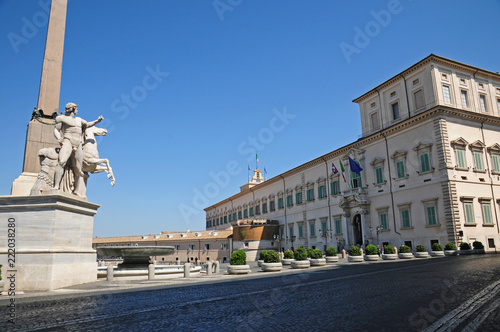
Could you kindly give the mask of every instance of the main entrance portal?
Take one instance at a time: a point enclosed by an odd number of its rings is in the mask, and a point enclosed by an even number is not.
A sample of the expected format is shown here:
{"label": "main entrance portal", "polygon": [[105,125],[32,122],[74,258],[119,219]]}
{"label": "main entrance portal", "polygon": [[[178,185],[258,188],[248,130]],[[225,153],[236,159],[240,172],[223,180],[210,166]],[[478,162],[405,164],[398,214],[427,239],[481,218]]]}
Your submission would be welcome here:
{"label": "main entrance portal", "polygon": [[363,234],[362,230],[361,215],[357,213],[354,217],[353,222],[353,244],[360,247],[363,245],[363,241],[362,234]]}

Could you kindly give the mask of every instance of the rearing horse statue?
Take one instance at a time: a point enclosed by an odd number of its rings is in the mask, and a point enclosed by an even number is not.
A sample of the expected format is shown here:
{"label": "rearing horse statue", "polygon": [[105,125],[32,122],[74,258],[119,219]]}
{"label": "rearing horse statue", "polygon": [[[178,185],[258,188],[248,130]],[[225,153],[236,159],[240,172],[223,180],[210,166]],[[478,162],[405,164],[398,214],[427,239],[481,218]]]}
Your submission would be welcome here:
{"label": "rearing horse statue", "polygon": [[82,172],[86,173],[85,181],[87,178],[89,173],[93,174],[98,173],[105,171],[107,173],[107,177],[111,179],[111,184],[113,187],[115,183],[115,179],[108,159],[103,158],[99,158],[95,136],[104,136],[108,133],[106,129],[100,128],[94,126],[86,129],[84,134],[83,153],[84,155],[82,168]]}

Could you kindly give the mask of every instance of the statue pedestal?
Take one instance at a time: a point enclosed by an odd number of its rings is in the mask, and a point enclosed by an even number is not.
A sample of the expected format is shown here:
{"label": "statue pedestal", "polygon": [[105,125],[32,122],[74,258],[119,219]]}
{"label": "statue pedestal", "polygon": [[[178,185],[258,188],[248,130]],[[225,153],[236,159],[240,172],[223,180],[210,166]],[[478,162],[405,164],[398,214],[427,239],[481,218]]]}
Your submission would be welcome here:
{"label": "statue pedestal", "polygon": [[[6,282],[5,291],[9,283],[7,278],[14,273],[16,291],[39,291],[50,290],[95,281],[97,277],[96,251],[92,249],[93,218],[100,206],[71,195],[62,194],[42,195],[28,196],[0,196],[0,264],[2,264],[2,277]],[[12,261],[13,255],[12,249],[15,249],[15,262]]]}

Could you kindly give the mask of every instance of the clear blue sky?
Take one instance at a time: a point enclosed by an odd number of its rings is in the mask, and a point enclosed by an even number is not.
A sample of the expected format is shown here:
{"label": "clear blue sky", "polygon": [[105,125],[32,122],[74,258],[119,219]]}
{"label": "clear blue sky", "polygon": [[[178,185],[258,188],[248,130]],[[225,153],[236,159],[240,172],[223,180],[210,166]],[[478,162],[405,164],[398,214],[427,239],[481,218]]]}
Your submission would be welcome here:
{"label": "clear blue sky", "polygon": [[[176,1],[81,1],[69,0],[67,18],[60,104],[60,112],[69,101],[79,104],[79,116],[92,121],[102,114],[107,120],[100,124],[110,132],[99,144],[100,155],[109,159],[116,175],[116,184],[113,188],[104,174],[91,175],[87,194],[89,201],[102,205],[95,218],[94,235],[103,236],[151,234],[169,230],[203,230],[205,226],[204,208],[236,193],[247,180],[247,167],[255,168],[255,151],[259,156],[261,170],[265,167],[269,178],[358,139],[361,132],[358,107],[352,100],[432,53],[492,71],[499,71],[500,1],[494,0],[477,2],[416,0],[386,1],[266,1],[262,0]],[[44,5],[48,0],[34,1],[0,0],[0,74],[0,105],[3,118],[0,122],[1,173],[0,195],[9,195],[13,180],[21,174],[27,125],[37,101],[46,34]]]}

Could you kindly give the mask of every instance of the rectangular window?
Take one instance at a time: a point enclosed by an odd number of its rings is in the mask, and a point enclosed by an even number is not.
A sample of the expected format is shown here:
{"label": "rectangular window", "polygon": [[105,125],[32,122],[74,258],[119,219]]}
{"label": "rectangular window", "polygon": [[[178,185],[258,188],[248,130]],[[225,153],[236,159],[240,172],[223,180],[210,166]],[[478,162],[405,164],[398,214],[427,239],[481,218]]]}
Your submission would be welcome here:
{"label": "rectangular window", "polygon": [[464,169],[466,168],[465,155],[465,151],[462,149],[456,149],[456,154],[457,164],[458,168]]}
{"label": "rectangular window", "polygon": [[248,210],[246,209],[242,212],[244,212],[244,218],[248,218]]}
{"label": "rectangular window", "polygon": [[467,202],[465,203],[464,203],[465,221],[466,224],[473,224],[475,223],[473,209],[473,203],[471,202]]}
{"label": "rectangular window", "polygon": [[267,213],[268,211],[267,207],[267,203],[263,203],[262,206],[262,211],[263,213]]}
{"label": "rectangular window", "polygon": [[424,97],[423,90],[419,90],[414,93],[415,107],[417,109],[423,108],[425,106],[425,102]]}
{"label": "rectangular window", "polygon": [[383,171],[383,167],[377,167],[375,170],[376,179],[376,183],[379,184],[385,183],[384,182]]}
{"label": "rectangular window", "polygon": [[429,172],[431,169],[429,155],[427,152],[420,155],[421,173]]}
{"label": "rectangular window", "polygon": [[461,96],[462,106],[464,108],[468,108],[467,91],[462,90],[461,92]]}
{"label": "rectangular window", "polygon": [[327,197],[326,196],[326,186],[324,185],[320,185],[318,188],[318,197],[319,199]]}
{"label": "rectangular window", "polygon": [[[362,186],[361,178],[361,174],[360,173],[352,172],[351,170],[351,184],[352,188],[361,188]],[[359,166],[359,162],[357,161],[354,162]]]}
{"label": "rectangular window", "polygon": [[393,120],[396,120],[400,118],[399,107],[399,103],[393,103],[395,104],[391,104],[392,112],[393,116]]}
{"label": "rectangular window", "polygon": [[406,173],[404,160],[401,160],[396,162],[397,174],[398,179],[404,178],[406,177]]}
{"label": "rectangular window", "polygon": [[338,236],[338,234],[342,234],[342,230],[341,219],[335,219],[335,232]]}
{"label": "rectangular window", "polygon": [[234,220],[236,220],[236,212],[234,212],[232,218]]}
{"label": "rectangular window", "polygon": [[174,245],[175,250],[178,251],[180,249],[180,245]]}
{"label": "rectangular window", "polygon": [[493,168],[494,172],[500,173],[500,159],[499,155],[492,155],[492,160]]}
{"label": "rectangular window", "polygon": [[242,219],[242,211],[238,211],[238,219]]}
{"label": "rectangular window", "polygon": [[292,195],[287,195],[287,207],[289,207],[293,206],[293,199]]}
{"label": "rectangular window", "polygon": [[307,201],[313,201],[314,199],[314,190],[315,189],[311,188],[307,190]]}
{"label": "rectangular window", "polygon": [[205,244],[205,250],[210,250],[210,244]]}
{"label": "rectangular window", "polygon": [[370,115],[372,127],[373,130],[377,130],[380,129],[380,124],[378,116],[378,112],[373,112],[375,113],[371,113]]}
{"label": "rectangular window", "polygon": [[303,225],[298,225],[298,230],[299,238],[303,238]]}
{"label": "rectangular window", "polygon": [[232,214],[228,214],[228,222],[231,223],[232,219]]}
{"label": "rectangular window", "polygon": [[296,195],[296,204],[302,204],[302,192],[297,192]]}
{"label": "rectangular window", "polygon": [[332,181],[330,182],[331,186],[331,195],[336,195],[340,193],[339,186],[339,180],[335,180],[337,181]]}
{"label": "rectangular window", "polygon": [[327,233],[327,225],[326,221],[322,221],[321,224],[321,230],[322,236],[326,236],[327,235],[326,231]]}
{"label": "rectangular window", "polygon": [[497,99],[497,105],[498,111],[500,114],[500,99]]}
{"label": "rectangular window", "polygon": [[228,219],[227,220],[227,216],[224,216],[224,223],[227,223]]}
{"label": "rectangular window", "polygon": [[195,249],[195,245],[193,244],[189,244],[189,250],[194,250]]}
{"label": "rectangular window", "polygon": [[291,239],[294,235],[294,231],[293,226],[289,226],[289,231],[290,237]]}
{"label": "rectangular window", "polygon": [[484,95],[480,95],[480,101],[481,111],[483,112],[487,112],[486,101],[486,96]]}
{"label": "rectangular window", "polygon": [[249,213],[250,217],[254,216],[254,211],[253,207],[250,207],[249,209]]}
{"label": "rectangular window", "polygon": [[484,170],[482,160],[482,153],[480,152],[475,151],[474,153],[473,151],[475,164],[475,169],[478,171],[482,171]]}
{"label": "rectangular window", "polygon": [[427,219],[428,225],[437,225],[437,221],[436,210],[435,206],[428,206],[426,207]]}
{"label": "rectangular window", "polygon": [[227,247],[227,243],[221,243],[221,250],[227,250],[228,246]]}
{"label": "rectangular window", "polygon": [[489,203],[482,203],[481,206],[482,206],[483,218],[483,223],[488,225],[492,225],[491,207]]}
{"label": "rectangular window", "polygon": [[383,230],[387,230],[388,228],[387,217],[387,213],[380,213],[379,216],[380,221],[380,225]]}
{"label": "rectangular window", "polygon": [[284,239],[284,228],[282,227],[280,227],[280,238],[283,239]]}
{"label": "rectangular window", "polygon": [[402,224],[403,228],[410,228],[411,226],[410,214],[410,210],[408,209],[403,209],[405,210],[401,210],[401,214]]}
{"label": "rectangular window", "polygon": [[451,104],[451,98],[450,91],[450,87],[446,85],[443,85],[443,94],[445,103]]}
{"label": "rectangular window", "polygon": [[270,202],[270,211],[275,211],[275,201],[273,200],[271,201]]}
{"label": "rectangular window", "polygon": [[260,215],[260,211],[261,207],[260,205],[256,205],[255,209],[255,213],[256,215]]}
{"label": "rectangular window", "polygon": [[278,198],[278,209],[282,209],[284,208],[283,197],[279,197],[281,198]]}
{"label": "rectangular window", "polygon": [[315,233],[315,223],[311,223],[309,224],[310,230],[310,237],[314,237],[316,236]]}

